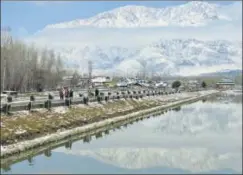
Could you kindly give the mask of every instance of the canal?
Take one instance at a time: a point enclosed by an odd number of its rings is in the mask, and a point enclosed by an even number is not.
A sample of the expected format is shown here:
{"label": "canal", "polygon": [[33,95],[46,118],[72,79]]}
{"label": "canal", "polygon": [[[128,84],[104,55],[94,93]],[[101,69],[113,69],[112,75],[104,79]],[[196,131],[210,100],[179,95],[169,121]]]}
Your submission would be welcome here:
{"label": "canal", "polygon": [[45,150],[42,154],[31,156],[23,160],[2,166],[1,173],[5,173],[9,174],[14,173],[92,173],[104,174],[125,173],[134,173],[138,174],[145,173],[159,174],[166,173],[242,173],[242,94],[229,92],[197,102],[192,104],[184,105],[175,109],[166,111],[161,115],[148,118],[118,127],[88,138],[82,139],[75,141],[71,140],[56,148]]}

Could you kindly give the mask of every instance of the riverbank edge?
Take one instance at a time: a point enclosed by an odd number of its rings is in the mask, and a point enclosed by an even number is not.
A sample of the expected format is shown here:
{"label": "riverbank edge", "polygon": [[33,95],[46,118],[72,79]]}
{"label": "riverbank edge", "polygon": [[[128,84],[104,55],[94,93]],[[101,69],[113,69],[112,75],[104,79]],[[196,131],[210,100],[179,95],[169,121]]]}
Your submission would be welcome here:
{"label": "riverbank edge", "polygon": [[14,144],[6,146],[3,150],[1,147],[1,158],[5,158],[14,154],[18,154],[18,153],[27,151],[31,149],[46,145],[47,144],[53,142],[57,142],[64,139],[68,138],[74,135],[88,133],[94,130],[96,130],[109,125],[113,125],[113,124],[134,118],[139,117],[137,116],[145,117],[144,115],[152,113],[156,111],[163,110],[174,107],[182,105],[188,103],[192,103],[200,100],[203,98],[219,93],[219,91],[215,91],[208,94],[204,94],[199,96],[193,97],[186,99],[181,100],[164,105],[151,108],[150,109],[142,110],[129,114],[123,116],[119,116],[114,118],[105,119],[105,120],[94,123],[88,124],[84,126],[78,127],[60,132],[41,137],[38,137],[32,140],[29,140]]}

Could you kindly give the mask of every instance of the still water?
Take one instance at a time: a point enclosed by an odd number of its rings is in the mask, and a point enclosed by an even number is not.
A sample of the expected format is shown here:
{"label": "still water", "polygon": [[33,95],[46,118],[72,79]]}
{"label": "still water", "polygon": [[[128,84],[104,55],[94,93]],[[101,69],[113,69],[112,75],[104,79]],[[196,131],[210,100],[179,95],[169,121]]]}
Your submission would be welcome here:
{"label": "still water", "polygon": [[93,135],[89,143],[80,140],[64,145],[54,149],[45,154],[33,157],[8,166],[5,170],[1,169],[1,173],[86,173],[97,173],[101,174],[116,173],[196,173],[242,173],[242,94],[225,94],[202,101],[182,106],[176,110],[169,111],[161,115],[133,123],[102,134],[98,139]]}

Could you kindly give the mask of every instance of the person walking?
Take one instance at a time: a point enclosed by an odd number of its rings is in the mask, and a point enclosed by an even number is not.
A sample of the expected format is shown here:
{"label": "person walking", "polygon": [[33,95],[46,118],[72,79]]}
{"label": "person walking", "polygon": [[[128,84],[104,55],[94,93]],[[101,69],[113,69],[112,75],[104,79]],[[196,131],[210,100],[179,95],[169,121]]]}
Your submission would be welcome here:
{"label": "person walking", "polygon": [[64,97],[63,93],[63,90],[61,89],[60,88],[59,93],[60,99],[63,100],[63,95]]}

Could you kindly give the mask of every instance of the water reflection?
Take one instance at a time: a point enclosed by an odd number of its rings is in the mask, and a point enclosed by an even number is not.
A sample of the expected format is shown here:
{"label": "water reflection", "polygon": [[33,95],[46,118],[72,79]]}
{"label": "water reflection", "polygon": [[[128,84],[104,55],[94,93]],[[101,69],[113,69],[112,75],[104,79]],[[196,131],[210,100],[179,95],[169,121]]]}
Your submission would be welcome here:
{"label": "water reflection", "polygon": [[91,139],[91,136],[89,134],[87,137],[86,135],[83,139],[83,142],[86,143],[90,143]]}
{"label": "water reflection", "polygon": [[[129,122],[121,127],[116,127],[114,132],[107,130],[103,132],[97,133],[92,137],[91,135],[83,138],[83,141],[72,141],[66,142],[64,146],[51,150],[46,150],[44,154],[48,158],[46,159],[42,156],[35,157],[36,160],[31,169],[21,162],[4,169],[9,172],[42,173],[41,167],[45,167],[46,171],[52,173],[62,172],[63,173],[103,173],[107,174],[114,173],[210,173],[242,173],[242,110],[241,101],[238,101],[239,96],[226,94],[212,98],[207,98],[204,102],[202,101],[188,105],[180,106],[167,111],[158,112],[159,116],[152,115],[149,119],[138,120]],[[226,100],[231,102],[226,104]]]}
{"label": "water reflection", "polygon": [[47,157],[51,157],[52,153],[50,148],[49,148],[44,151],[44,155]]}
{"label": "water reflection", "polygon": [[71,140],[65,143],[65,148],[70,150],[72,147],[72,141]]}
{"label": "water reflection", "polygon": [[172,108],[172,110],[176,111],[180,111],[181,110],[181,106],[177,106],[179,107]]}

